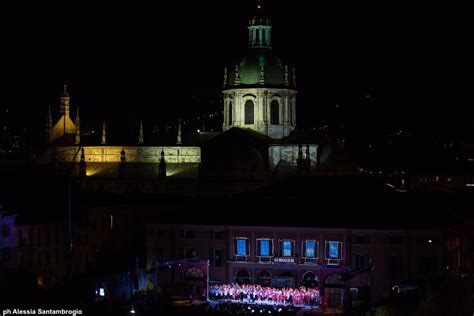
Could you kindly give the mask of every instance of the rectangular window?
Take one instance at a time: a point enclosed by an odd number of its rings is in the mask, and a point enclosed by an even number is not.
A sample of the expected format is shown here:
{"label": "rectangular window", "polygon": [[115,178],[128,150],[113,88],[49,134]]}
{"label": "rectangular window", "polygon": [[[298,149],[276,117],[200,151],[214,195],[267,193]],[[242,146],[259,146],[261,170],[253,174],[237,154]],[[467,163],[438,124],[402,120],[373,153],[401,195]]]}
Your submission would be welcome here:
{"label": "rectangular window", "polygon": [[219,240],[223,240],[225,235],[223,231],[216,231],[218,232],[214,232],[214,239]]}
{"label": "rectangular window", "polygon": [[402,258],[398,256],[390,256],[386,257],[386,275],[388,280],[401,280],[403,277],[403,275]]}
{"label": "rectangular window", "polygon": [[403,241],[402,237],[400,236],[389,236],[387,237],[388,241],[388,244],[393,245],[401,245]]}
{"label": "rectangular window", "polygon": [[313,240],[306,240],[305,245],[305,257],[310,258],[315,258],[316,256],[317,251],[316,250],[316,242]]}
{"label": "rectangular window", "polygon": [[282,245],[282,256],[285,257],[291,257],[292,255],[292,241],[290,240],[283,240]]}
{"label": "rectangular window", "polygon": [[327,241],[326,244],[326,259],[341,259],[341,242],[337,241]]}
{"label": "rectangular window", "polygon": [[185,239],[194,239],[195,237],[195,232],[191,230],[189,230],[185,232]]}
{"label": "rectangular window", "polygon": [[224,262],[224,258],[225,254],[224,249],[219,249],[215,251],[215,259],[214,264],[215,262],[215,267],[222,267]]}
{"label": "rectangular window", "polygon": [[239,256],[247,256],[247,239],[237,239],[236,242],[236,255]]}
{"label": "rectangular window", "polygon": [[370,237],[367,235],[357,235],[353,236],[353,242],[356,244],[369,244],[370,242]]}
{"label": "rectangular window", "polygon": [[270,256],[270,240],[260,240],[260,256]]}
{"label": "rectangular window", "polygon": [[362,254],[355,254],[354,256],[353,254],[352,266],[355,268],[363,268],[367,266],[372,264],[372,257],[366,254],[360,255]]}

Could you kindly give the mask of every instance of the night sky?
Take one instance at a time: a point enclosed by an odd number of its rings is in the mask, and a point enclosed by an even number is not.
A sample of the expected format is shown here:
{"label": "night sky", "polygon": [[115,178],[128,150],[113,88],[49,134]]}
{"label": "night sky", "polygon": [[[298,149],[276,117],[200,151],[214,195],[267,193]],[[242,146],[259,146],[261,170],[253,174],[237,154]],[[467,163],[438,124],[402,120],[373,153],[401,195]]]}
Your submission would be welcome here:
{"label": "night sky", "polygon": [[[18,6],[6,39],[13,48],[13,74],[7,84],[7,93],[2,96],[0,105],[9,107],[20,124],[34,130],[42,130],[48,103],[52,106],[53,114],[58,112],[59,97],[65,80],[70,87],[72,107],[80,106],[83,130],[99,129],[102,120],[107,120],[113,129],[136,129],[141,118],[147,127],[222,110],[221,93],[224,66],[234,64],[245,51],[247,44],[247,24],[254,11],[255,0],[122,2],[118,1],[48,1],[40,0]],[[473,40],[471,32],[472,9],[458,8],[455,1],[402,0],[390,1],[292,1],[268,0],[263,3],[273,24],[273,48],[283,61],[296,66],[299,95],[297,102],[299,128],[311,128],[328,124],[346,124],[362,134],[370,134],[379,129],[406,129],[428,135],[459,132],[458,128],[472,126],[474,119],[467,115],[473,104],[473,97],[468,93],[472,87],[472,65],[467,57],[473,56]],[[32,115],[19,118],[26,111]]]}

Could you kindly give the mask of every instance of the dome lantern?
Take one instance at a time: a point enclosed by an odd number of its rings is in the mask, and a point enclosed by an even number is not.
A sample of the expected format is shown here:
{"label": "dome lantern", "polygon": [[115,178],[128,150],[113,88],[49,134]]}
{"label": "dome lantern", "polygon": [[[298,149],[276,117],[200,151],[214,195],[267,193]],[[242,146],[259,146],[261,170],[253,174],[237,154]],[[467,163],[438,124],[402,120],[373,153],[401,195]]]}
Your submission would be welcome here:
{"label": "dome lantern", "polygon": [[249,47],[271,48],[271,28],[272,30],[270,19],[265,16],[263,6],[260,0],[257,5],[256,13],[254,17],[250,19],[248,28],[249,30]]}

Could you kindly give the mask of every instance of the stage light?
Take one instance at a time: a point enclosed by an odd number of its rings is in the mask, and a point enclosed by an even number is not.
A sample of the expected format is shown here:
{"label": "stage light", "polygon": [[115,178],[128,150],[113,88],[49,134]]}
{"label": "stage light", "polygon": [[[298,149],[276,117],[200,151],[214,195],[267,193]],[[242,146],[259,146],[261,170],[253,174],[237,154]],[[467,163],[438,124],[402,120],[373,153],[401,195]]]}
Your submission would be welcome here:
{"label": "stage light", "polygon": [[99,296],[104,297],[105,296],[105,292],[104,288],[99,288]]}
{"label": "stage light", "polygon": [[132,305],[132,308],[130,312],[130,314],[135,314],[135,311]]}
{"label": "stage light", "polygon": [[432,243],[432,240],[430,239],[429,238],[428,243]]}

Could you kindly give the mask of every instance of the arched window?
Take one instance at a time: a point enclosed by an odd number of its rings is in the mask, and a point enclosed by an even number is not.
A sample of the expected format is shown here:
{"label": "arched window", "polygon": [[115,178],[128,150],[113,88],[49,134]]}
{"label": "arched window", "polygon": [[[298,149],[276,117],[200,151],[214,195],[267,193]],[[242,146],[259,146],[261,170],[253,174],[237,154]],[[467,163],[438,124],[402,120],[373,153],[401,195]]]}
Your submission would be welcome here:
{"label": "arched window", "polygon": [[261,271],[258,276],[257,283],[262,286],[270,286],[271,282],[271,273],[267,271]]}
{"label": "arched window", "polygon": [[250,125],[250,124],[254,124],[254,104],[252,100],[247,100],[245,103],[245,124]]}
{"label": "arched window", "polygon": [[243,284],[248,284],[252,283],[252,279],[250,274],[247,270],[243,269],[237,272],[235,278],[234,277],[235,283],[242,285]]}
{"label": "arched window", "polygon": [[233,125],[233,111],[232,102],[229,102],[228,107],[228,125]]}
{"label": "arched window", "polygon": [[319,280],[317,276],[314,272],[308,271],[303,276],[302,281],[302,285],[308,288],[314,288],[319,286]]}
{"label": "arched window", "polygon": [[279,112],[279,105],[278,101],[274,100],[271,103],[271,123],[272,125],[276,125],[280,124]]}

